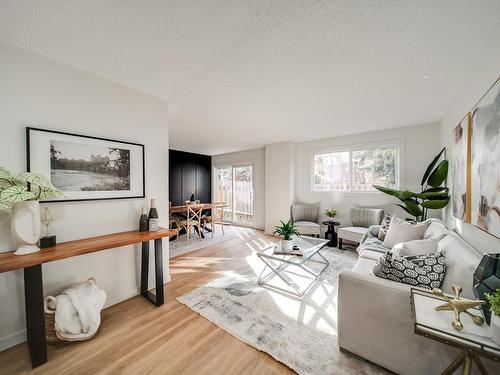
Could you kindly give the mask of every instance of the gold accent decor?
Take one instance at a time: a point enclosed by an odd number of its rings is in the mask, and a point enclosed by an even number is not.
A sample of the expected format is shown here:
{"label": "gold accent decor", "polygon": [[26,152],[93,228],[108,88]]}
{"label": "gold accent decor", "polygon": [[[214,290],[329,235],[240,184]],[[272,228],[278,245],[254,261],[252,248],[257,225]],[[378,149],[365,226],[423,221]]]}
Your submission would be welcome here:
{"label": "gold accent decor", "polygon": [[478,325],[482,325],[485,321],[481,316],[470,313],[468,309],[481,306],[486,303],[486,301],[480,300],[460,299],[460,294],[462,291],[462,287],[453,284],[452,289],[454,294],[454,298],[449,297],[442,292],[442,290],[436,288],[432,290],[432,293],[444,301],[446,301],[446,303],[435,308],[436,311],[454,311],[455,317],[451,324],[454,329],[459,330],[463,330],[463,325],[460,319],[460,314],[464,313],[470,316],[473,322]]}

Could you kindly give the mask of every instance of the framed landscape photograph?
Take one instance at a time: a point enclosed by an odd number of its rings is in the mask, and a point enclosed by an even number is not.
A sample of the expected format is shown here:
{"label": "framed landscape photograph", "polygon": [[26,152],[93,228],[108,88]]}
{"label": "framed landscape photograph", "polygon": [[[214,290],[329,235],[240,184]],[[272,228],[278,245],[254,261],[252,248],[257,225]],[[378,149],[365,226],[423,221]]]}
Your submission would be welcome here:
{"label": "framed landscape photograph", "polygon": [[500,134],[500,77],[481,99],[472,112],[472,170],[471,187],[472,209],[472,224],[495,236],[500,238]]}
{"label": "framed landscape photograph", "polygon": [[453,216],[466,222],[470,222],[470,161],[471,113],[468,113],[458,126],[453,130],[452,135],[453,141],[451,170],[452,186],[452,212]]}
{"label": "framed landscape photograph", "polygon": [[145,197],[144,145],[134,143],[35,128],[26,127],[27,143],[27,170],[46,176],[56,188],[62,192],[63,196],[52,201],[74,201],[108,199],[141,198]]}

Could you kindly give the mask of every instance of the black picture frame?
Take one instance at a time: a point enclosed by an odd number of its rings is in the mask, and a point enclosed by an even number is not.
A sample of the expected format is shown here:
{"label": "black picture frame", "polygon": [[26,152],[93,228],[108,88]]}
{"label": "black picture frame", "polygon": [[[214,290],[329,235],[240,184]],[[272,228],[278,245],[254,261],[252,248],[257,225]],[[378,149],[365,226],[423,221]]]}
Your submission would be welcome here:
{"label": "black picture frame", "polygon": [[33,169],[32,153],[31,149],[33,144],[32,139],[32,132],[52,133],[61,136],[67,136],[116,143],[140,148],[140,153],[142,160],[140,164],[142,170],[139,174],[142,180],[140,184],[141,189],[141,193],[136,195],[106,197],[86,198],[77,198],[46,200],[39,201],[43,203],[72,202],[91,201],[113,200],[122,199],[134,199],[145,198],[146,194],[145,154],[145,148],[144,144],[108,138],[87,135],[60,131],[28,126],[26,128],[26,167],[28,172],[33,172],[38,173],[39,171]]}

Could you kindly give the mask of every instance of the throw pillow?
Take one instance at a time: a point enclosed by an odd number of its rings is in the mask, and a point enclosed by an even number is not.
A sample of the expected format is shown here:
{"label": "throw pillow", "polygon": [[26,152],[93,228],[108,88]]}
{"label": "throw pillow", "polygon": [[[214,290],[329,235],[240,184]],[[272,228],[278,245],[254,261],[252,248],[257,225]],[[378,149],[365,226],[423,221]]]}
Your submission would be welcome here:
{"label": "throw pillow", "polygon": [[415,224],[411,222],[407,222],[395,216],[393,216],[390,223],[389,228],[383,243],[383,246],[391,249],[395,245],[399,243],[423,239],[423,236],[427,228],[427,224]]}
{"label": "throw pillow", "polygon": [[426,255],[413,260],[406,258],[396,257],[389,251],[379,259],[373,269],[374,275],[378,277],[413,286],[427,289],[440,288],[444,278],[446,269],[446,260],[444,252]]}
{"label": "throw pillow", "polygon": [[382,241],[384,241],[386,235],[391,221],[391,217],[389,214],[385,214],[381,224],[381,228],[379,230],[378,235],[378,239]]}
{"label": "throw pillow", "polygon": [[437,241],[430,239],[425,239],[421,240],[417,240],[408,242],[403,242],[395,245],[392,249],[392,253],[396,256],[401,257],[416,256],[420,256],[435,253],[438,251],[438,245]]}

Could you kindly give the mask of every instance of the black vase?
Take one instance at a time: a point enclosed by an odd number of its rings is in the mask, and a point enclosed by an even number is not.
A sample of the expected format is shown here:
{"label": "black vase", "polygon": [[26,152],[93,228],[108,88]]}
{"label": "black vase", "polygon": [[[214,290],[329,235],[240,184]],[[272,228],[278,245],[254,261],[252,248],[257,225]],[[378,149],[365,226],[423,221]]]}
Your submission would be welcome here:
{"label": "black vase", "polygon": [[158,213],[156,207],[156,201],[155,199],[151,199],[151,206],[149,212],[148,219],[158,219]]}

